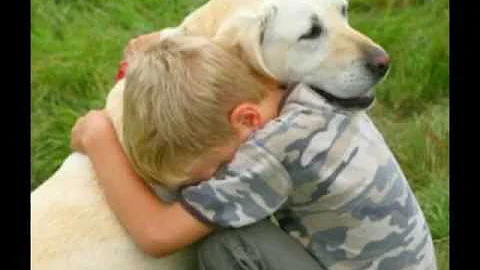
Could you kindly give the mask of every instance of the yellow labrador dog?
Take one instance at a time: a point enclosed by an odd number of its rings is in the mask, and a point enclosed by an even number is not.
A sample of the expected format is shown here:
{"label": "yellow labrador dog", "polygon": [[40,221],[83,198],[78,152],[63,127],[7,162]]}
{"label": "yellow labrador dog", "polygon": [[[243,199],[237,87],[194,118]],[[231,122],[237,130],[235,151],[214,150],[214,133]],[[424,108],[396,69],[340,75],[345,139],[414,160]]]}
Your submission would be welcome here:
{"label": "yellow labrador dog", "polygon": [[[381,47],[365,36],[350,27],[347,20],[345,0],[211,0],[188,16],[179,27],[165,29],[158,34],[159,38],[177,34],[198,35],[207,37],[227,46],[235,46],[245,61],[258,70],[286,83],[302,81],[315,88],[332,102],[349,107],[369,107],[374,99],[370,89],[388,70],[388,57]],[[31,270],[83,270],[90,269],[115,270],[140,269],[144,270],[195,269],[195,255],[193,248],[187,248],[170,256],[158,259],[147,256],[138,249],[118,222],[108,206],[102,192],[96,181],[94,171],[87,157],[78,153],[72,153],[56,173],[31,193]],[[121,139],[122,99],[124,81],[120,80],[107,97],[106,108]]]}

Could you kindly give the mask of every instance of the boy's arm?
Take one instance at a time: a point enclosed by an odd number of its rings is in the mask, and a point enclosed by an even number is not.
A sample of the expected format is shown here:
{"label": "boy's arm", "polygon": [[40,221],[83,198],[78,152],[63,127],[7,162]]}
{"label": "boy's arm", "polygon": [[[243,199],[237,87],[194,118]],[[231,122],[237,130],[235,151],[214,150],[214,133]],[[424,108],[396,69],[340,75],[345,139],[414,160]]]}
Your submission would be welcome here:
{"label": "boy's arm", "polygon": [[177,203],[171,205],[162,202],[133,170],[116,136],[112,125],[103,111],[93,111],[78,120],[72,131],[72,147],[87,154],[91,160],[99,182],[102,187],[109,205],[120,222],[140,248],[149,255],[157,257],[165,256],[198,240],[210,233],[213,229],[198,220]]}
{"label": "boy's arm", "polygon": [[224,227],[242,227],[262,220],[270,216],[285,204],[293,187],[289,174],[275,156],[267,150],[254,142],[247,142],[239,147],[233,160],[221,170],[217,172],[214,178],[186,188],[181,193],[181,203],[185,208],[200,220],[207,224],[214,224]]}

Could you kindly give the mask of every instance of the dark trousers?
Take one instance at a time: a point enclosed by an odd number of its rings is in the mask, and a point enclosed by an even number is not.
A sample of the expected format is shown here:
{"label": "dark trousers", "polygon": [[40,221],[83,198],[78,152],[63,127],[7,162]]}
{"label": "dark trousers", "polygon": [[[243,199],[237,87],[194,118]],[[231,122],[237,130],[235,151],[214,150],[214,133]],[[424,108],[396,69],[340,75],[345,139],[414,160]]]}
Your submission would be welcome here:
{"label": "dark trousers", "polygon": [[202,241],[199,246],[198,251],[198,257],[199,269],[204,270],[313,270],[323,269],[304,248],[301,244],[288,235],[278,227],[268,220],[265,220],[252,225],[237,229],[229,229],[217,231]]}

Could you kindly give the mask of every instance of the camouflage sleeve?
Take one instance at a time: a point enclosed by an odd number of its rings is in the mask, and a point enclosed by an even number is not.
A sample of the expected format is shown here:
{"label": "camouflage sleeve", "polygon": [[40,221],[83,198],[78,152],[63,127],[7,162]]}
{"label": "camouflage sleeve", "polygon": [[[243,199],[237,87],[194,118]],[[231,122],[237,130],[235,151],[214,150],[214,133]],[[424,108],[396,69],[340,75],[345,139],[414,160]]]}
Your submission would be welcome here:
{"label": "camouflage sleeve", "polygon": [[186,210],[203,222],[224,227],[239,227],[251,224],[261,220],[272,214],[285,203],[292,188],[291,180],[287,172],[278,160],[263,148],[250,141],[239,148],[232,162],[227,165],[211,179],[194,186],[190,186],[182,190],[180,201]]}

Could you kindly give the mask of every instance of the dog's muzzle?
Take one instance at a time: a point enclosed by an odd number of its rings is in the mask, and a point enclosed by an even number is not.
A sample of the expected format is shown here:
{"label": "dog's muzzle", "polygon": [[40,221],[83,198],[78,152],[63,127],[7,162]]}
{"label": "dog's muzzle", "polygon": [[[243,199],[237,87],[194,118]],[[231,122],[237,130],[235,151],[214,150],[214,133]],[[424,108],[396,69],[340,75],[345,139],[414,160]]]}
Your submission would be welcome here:
{"label": "dog's muzzle", "polygon": [[367,97],[368,96],[363,97],[343,98],[338,97],[331,94],[321,89],[314,86],[310,85],[311,89],[312,89],[317,93],[323,97],[328,102],[334,105],[336,105],[346,109],[366,109],[371,106],[375,99],[375,96]]}

